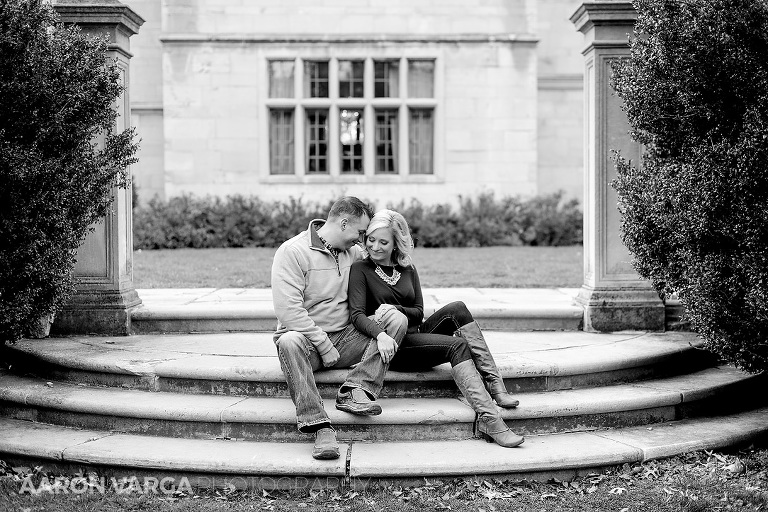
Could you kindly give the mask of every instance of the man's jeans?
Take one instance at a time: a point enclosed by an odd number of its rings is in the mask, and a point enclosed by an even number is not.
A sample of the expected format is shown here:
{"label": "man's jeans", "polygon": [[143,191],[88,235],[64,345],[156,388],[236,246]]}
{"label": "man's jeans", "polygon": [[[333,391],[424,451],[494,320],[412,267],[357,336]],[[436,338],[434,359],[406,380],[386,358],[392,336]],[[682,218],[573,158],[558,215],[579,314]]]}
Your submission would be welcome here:
{"label": "man's jeans", "polygon": [[[287,331],[276,342],[280,363],[287,382],[290,395],[296,407],[298,428],[301,432],[307,427],[324,423],[330,423],[315,381],[314,372],[323,369],[322,360],[313,344],[297,331]],[[374,400],[382,390],[384,377],[388,367],[382,360],[378,350],[377,341],[358,331],[350,324],[343,330],[329,334],[329,338],[340,354],[340,359],[332,368],[348,368],[355,365],[348,374],[343,386],[363,388]],[[390,309],[376,322],[399,343],[407,330],[407,319],[404,314],[394,309]]]}

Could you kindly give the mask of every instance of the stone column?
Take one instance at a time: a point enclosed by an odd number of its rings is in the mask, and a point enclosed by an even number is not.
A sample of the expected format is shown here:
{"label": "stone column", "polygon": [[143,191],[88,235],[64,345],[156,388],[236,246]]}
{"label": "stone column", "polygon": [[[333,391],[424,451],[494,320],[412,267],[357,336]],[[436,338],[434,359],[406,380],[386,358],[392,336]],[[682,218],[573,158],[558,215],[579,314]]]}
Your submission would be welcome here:
{"label": "stone column", "polygon": [[[52,332],[60,334],[83,334],[87,333],[125,335],[131,332],[131,310],[141,303],[133,285],[132,263],[133,249],[132,216],[132,192],[130,188],[124,189],[113,189],[112,210],[95,226],[95,231],[88,234],[78,251],[75,269],[76,292],[71,301],[57,316],[52,327]],[[84,33],[99,36],[107,36],[109,40],[108,58],[116,60],[125,89],[117,103],[118,114],[116,130],[121,131],[130,127],[129,84],[130,37],[137,33],[144,20],[128,7],[116,0],[54,0],[53,5],[62,22],[77,24]]]}
{"label": "stone column", "polygon": [[584,2],[570,19],[585,36],[586,47],[583,52],[585,60],[584,89],[585,93],[584,214],[584,282],[577,300],[584,307],[584,331],[664,330],[664,304],[648,281],[641,279],[632,266],[630,253],[622,243],[619,234],[620,216],[617,206],[617,194],[610,184],[617,174],[611,158],[611,150],[620,150],[624,157],[638,164],[640,155],[640,146],[630,139],[628,121],[620,108],[621,102],[610,87],[611,61],[629,56],[628,37],[632,32],[637,13],[630,2],[610,0]]}

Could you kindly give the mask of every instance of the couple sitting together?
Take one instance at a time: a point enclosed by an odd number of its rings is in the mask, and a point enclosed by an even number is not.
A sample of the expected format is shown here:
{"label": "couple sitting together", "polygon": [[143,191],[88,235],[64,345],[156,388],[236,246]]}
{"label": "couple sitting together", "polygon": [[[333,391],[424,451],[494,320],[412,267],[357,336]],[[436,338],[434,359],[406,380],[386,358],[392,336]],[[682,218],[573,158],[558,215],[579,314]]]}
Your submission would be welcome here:
{"label": "couple sitting together", "polygon": [[358,415],[378,415],[382,410],[376,399],[381,391],[386,370],[421,371],[448,362],[457,386],[477,416],[477,431],[490,442],[506,447],[515,447],[525,440],[508,429],[496,406],[513,409],[519,403],[509,395],[478,325],[462,302],[454,302],[442,308],[425,320],[423,316],[423,299],[418,274],[411,261],[412,240],[406,220],[396,211],[382,210],[375,214],[356,197],[344,197],[333,204],[326,220],[312,220],[307,230],[282,244],[275,254],[272,270],[273,303],[279,323],[274,337],[282,370],[286,378],[290,395],[296,407],[299,432],[316,434],[312,457],[319,459],[339,458],[339,446],[314,378],[314,372],[326,368],[351,368],[336,397],[336,409]]}

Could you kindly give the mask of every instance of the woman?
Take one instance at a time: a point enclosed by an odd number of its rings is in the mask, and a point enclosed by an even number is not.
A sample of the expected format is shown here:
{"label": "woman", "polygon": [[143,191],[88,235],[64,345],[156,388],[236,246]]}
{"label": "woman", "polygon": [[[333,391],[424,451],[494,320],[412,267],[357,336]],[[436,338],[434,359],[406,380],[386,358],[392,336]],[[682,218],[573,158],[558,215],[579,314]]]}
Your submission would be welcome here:
{"label": "woman", "polygon": [[[423,297],[418,274],[411,263],[410,253],[413,245],[408,226],[402,215],[391,210],[381,210],[374,215],[367,229],[365,242],[369,257],[353,264],[350,271],[348,296],[352,322],[358,330],[374,338],[385,332],[374,320],[393,308],[405,314],[409,322],[409,329],[390,365],[391,370],[413,371],[432,367],[450,361],[452,375],[459,389],[478,416],[477,428],[486,440],[507,447],[513,447],[522,443],[524,438],[513,433],[504,422],[493,402],[505,408],[515,408],[519,403],[509,395],[477,323],[462,302],[453,302],[423,321]],[[392,354],[381,354],[386,360]]]}

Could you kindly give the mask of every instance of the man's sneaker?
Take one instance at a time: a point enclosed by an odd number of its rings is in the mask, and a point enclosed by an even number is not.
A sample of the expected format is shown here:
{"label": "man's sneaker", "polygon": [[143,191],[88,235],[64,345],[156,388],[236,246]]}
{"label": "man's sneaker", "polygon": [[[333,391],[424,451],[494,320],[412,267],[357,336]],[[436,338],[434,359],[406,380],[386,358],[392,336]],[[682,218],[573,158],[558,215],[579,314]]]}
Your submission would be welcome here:
{"label": "man's sneaker", "polygon": [[363,389],[355,387],[345,392],[339,391],[336,398],[336,409],[358,415],[379,415],[382,411],[381,406],[375,401],[370,399],[367,394]]}
{"label": "man's sneaker", "polygon": [[338,459],[340,455],[338,442],[337,441],[335,432],[332,428],[328,427],[326,428],[322,428],[316,432],[316,438],[312,454],[313,458],[325,460],[332,459]]}

